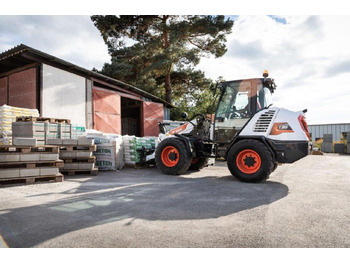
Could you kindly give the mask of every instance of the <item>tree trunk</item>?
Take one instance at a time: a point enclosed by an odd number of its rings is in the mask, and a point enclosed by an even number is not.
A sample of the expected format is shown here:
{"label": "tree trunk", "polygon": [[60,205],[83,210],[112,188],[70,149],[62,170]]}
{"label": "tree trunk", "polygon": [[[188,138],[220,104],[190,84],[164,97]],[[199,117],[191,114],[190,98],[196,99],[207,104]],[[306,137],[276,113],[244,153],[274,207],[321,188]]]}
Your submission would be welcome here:
{"label": "tree trunk", "polygon": [[165,77],[165,90],[166,100],[170,105],[172,101],[171,87],[171,84],[170,71]]}
{"label": "tree trunk", "polygon": [[[170,75],[171,71],[171,65],[170,67],[167,71],[167,73],[165,76],[165,92],[166,100],[170,105],[172,101],[171,86],[171,79]],[[163,16],[162,20],[164,28],[163,33],[163,46],[164,50],[168,49],[170,45],[169,40],[168,32],[166,28],[167,19],[170,17],[168,15],[164,15],[166,16]]]}

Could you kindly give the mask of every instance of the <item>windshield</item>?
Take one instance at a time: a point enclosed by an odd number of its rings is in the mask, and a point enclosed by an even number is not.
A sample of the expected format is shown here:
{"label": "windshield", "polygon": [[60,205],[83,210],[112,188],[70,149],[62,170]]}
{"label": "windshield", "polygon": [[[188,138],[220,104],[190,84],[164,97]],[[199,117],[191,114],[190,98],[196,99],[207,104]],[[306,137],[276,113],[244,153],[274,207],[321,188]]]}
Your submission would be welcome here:
{"label": "windshield", "polygon": [[262,109],[262,108],[270,106],[272,103],[272,97],[271,93],[269,89],[265,87],[263,89],[262,85],[258,85],[258,94],[257,92],[258,97],[257,101],[258,105],[258,109]]}

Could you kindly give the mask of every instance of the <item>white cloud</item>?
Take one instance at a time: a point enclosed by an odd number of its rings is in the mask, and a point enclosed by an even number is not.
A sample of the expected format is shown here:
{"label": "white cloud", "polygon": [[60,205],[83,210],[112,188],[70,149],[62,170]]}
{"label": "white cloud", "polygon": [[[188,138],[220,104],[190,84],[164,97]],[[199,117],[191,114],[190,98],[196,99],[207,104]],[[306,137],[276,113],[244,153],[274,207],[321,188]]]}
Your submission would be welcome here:
{"label": "white cloud", "polygon": [[275,105],[293,110],[301,110],[308,107],[307,117],[310,124],[321,123],[350,122],[350,110],[348,106],[350,93],[350,89],[347,85],[350,80],[350,39],[347,35],[346,28],[350,27],[350,16],[284,16],[286,23],[281,23],[268,16],[240,16],[235,22],[232,33],[228,38],[228,52],[224,57],[217,59],[203,59],[198,68],[206,72],[207,76],[215,79],[219,76],[223,76],[227,80],[257,77],[261,77],[263,69],[269,69],[271,77],[275,78],[278,87],[274,95]]}
{"label": "white cloud", "polygon": [[98,30],[93,24],[89,16],[0,16],[0,53],[17,45],[22,43],[44,52],[48,53],[88,69],[96,68],[101,69],[103,64],[110,60],[106,46]]}

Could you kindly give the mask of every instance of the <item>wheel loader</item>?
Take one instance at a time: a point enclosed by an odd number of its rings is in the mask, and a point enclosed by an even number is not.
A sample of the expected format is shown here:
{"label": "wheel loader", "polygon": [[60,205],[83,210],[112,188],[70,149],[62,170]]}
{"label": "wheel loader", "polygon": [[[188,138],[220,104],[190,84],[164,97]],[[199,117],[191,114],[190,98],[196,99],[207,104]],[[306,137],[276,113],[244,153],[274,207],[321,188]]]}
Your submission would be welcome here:
{"label": "wheel loader", "polygon": [[[276,169],[279,163],[293,163],[309,154],[309,141],[310,137],[305,119],[306,110],[295,112],[272,106],[272,94],[276,88],[274,80],[268,77],[268,71],[264,70],[263,78],[248,79],[222,82],[217,85],[215,89],[219,97],[216,109],[214,123],[203,114],[198,114],[189,119],[187,114],[183,113],[186,123],[170,131],[161,133],[159,137],[160,142],[155,151],[148,159],[154,159],[159,169],[167,175],[179,175],[188,170],[198,170],[207,166],[209,158],[224,158],[232,175],[243,182],[260,182],[267,179],[272,172]],[[159,128],[162,132],[162,124]]]}

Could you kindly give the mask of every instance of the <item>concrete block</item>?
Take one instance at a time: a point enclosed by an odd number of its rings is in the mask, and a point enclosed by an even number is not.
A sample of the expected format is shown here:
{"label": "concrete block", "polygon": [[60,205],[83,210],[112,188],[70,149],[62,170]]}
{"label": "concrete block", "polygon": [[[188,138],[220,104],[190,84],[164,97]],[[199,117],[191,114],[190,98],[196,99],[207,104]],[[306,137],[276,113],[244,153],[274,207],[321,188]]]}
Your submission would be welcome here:
{"label": "concrete block", "polygon": [[64,163],[64,167],[61,169],[66,170],[70,170],[68,169],[74,170],[78,170],[79,168],[79,163]]}
{"label": "concrete block", "polygon": [[75,151],[76,153],[76,157],[79,158],[88,158],[92,157],[92,152],[88,151]]}
{"label": "concrete block", "polygon": [[66,158],[64,159],[71,158],[75,158],[77,154],[78,151],[60,151],[60,158]]}
{"label": "concrete block", "polygon": [[333,144],[331,143],[327,143],[323,142],[321,147],[321,151],[327,153],[333,153]]}
{"label": "concrete block", "polygon": [[41,153],[40,155],[40,159],[38,160],[43,161],[54,161],[59,160],[59,154],[55,153]]}
{"label": "concrete block", "polygon": [[20,154],[20,161],[24,161],[22,162],[29,161],[39,161],[40,159],[40,153],[29,153],[27,154]]}
{"label": "concrete block", "polygon": [[15,162],[20,161],[20,154],[0,154],[0,163],[3,162]]}
{"label": "concrete block", "polygon": [[59,173],[59,169],[55,167],[49,167],[45,168],[40,168],[40,176],[53,175],[57,175]]}
{"label": "concrete block", "polygon": [[74,146],[78,145],[78,140],[76,139],[62,139],[62,145],[69,145]]}
{"label": "concrete block", "polygon": [[0,170],[0,179],[3,178],[19,178],[20,176],[20,170],[18,169],[4,169]]}
{"label": "concrete block", "polygon": [[78,145],[85,146],[89,146],[94,145],[94,139],[80,138],[78,140]]}
{"label": "concrete block", "polygon": [[92,170],[90,169],[94,168],[95,164],[93,163],[79,163],[79,167],[78,170]]}
{"label": "concrete block", "polygon": [[56,138],[58,139],[48,139],[47,141],[47,145],[62,145],[63,142],[62,141],[64,140],[60,139]]}
{"label": "concrete block", "polygon": [[36,146],[37,144],[37,140],[36,138],[20,137],[13,137],[13,139],[12,144],[18,146]]}
{"label": "concrete block", "polygon": [[40,170],[39,168],[36,168],[32,169],[20,169],[20,177],[26,177],[39,176],[40,174]]}

